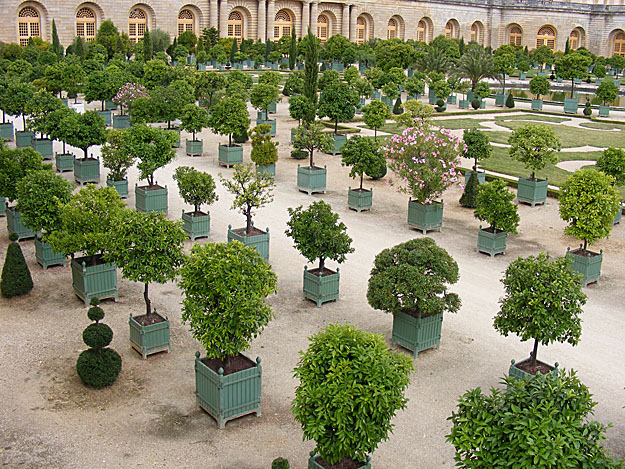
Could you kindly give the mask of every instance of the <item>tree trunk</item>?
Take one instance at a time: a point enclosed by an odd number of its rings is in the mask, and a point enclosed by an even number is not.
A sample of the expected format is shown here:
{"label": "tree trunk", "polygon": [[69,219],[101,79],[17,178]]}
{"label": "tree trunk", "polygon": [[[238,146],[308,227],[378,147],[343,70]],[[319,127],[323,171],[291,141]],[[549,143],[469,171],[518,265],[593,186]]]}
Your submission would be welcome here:
{"label": "tree trunk", "polygon": [[374,141],[378,142],[377,141],[377,127],[374,127]]}
{"label": "tree trunk", "polygon": [[246,217],[246,234],[248,237],[251,233],[252,226],[252,222],[251,207],[248,206],[245,213]]}
{"label": "tree trunk", "polygon": [[477,158],[474,158],[473,172],[474,170],[477,174],[477,167],[478,163]]}
{"label": "tree trunk", "polygon": [[335,127],[334,132],[336,136],[338,133],[338,120],[336,120],[335,123]]}
{"label": "tree trunk", "polygon": [[583,249],[584,253],[586,252],[587,248],[587,240],[584,240]]}
{"label": "tree trunk", "polygon": [[533,350],[531,356],[531,363],[530,363],[532,367],[535,367],[537,362],[537,355],[538,343],[538,339],[535,339]]}
{"label": "tree trunk", "polygon": [[83,147],[84,156],[85,161],[88,157],[88,147],[84,148]]}
{"label": "tree trunk", "polygon": [[270,120],[268,118],[268,108],[269,107],[265,108],[265,119],[266,121]]}
{"label": "tree trunk", "polygon": [[192,132],[193,136],[193,140],[195,143],[196,139],[196,132],[194,131]]}
{"label": "tree trunk", "polygon": [[101,110],[104,111],[105,111],[105,100],[101,100]]}
{"label": "tree trunk", "polygon": [[319,258],[319,269],[322,274],[324,270],[325,259],[323,256]]}
{"label": "tree trunk", "polygon": [[572,85],[570,98],[573,98],[574,96],[574,78],[572,78]]}
{"label": "tree trunk", "polygon": [[149,284],[145,282],[144,287],[144,298],[146,306],[146,315],[148,315],[148,316],[152,314],[151,302],[148,295],[149,291]]}
{"label": "tree trunk", "polygon": [[63,141],[63,154],[66,154],[66,143],[67,142]]}
{"label": "tree trunk", "polygon": [[24,131],[28,130],[26,128],[25,116],[26,115],[22,114],[23,122],[23,131]]}
{"label": "tree trunk", "polygon": [[535,178],[535,172],[532,171],[530,176],[530,180],[534,180]]}
{"label": "tree trunk", "polygon": [[363,186],[362,188],[363,184],[363,176],[364,178],[363,174],[365,173],[361,173],[360,178],[360,190],[362,190]]}
{"label": "tree trunk", "polygon": [[229,145],[228,145],[229,147],[232,146],[232,134],[229,134]]}
{"label": "tree trunk", "polygon": [[310,150],[310,168],[313,168],[314,167],[313,160],[313,150]]}
{"label": "tree trunk", "polygon": [[503,93],[505,96],[505,72],[502,74],[503,78]]}

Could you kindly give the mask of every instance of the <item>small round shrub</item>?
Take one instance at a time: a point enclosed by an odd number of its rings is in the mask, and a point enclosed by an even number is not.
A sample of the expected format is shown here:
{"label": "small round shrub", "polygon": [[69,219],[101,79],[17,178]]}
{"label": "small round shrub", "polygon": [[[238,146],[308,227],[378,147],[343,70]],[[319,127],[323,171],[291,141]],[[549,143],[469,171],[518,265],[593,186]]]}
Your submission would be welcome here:
{"label": "small round shrub", "polygon": [[25,260],[20,246],[16,241],[18,237],[16,233],[11,233],[9,238],[12,242],[8,245],[4,264],[0,281],[0,292],[3,297],[9,298],[26,294],[33,289],[33,281],[27,264]]}
{"label": "small round shrub", "polygon": [[100,389],[112,385],[117,378],[121,370],[121,358],[117,352],[108,348],[103,349],[89,349],[82,352],[79,357],[76,365],[77,373],[85,385]]}
{"label": "small round shrub", "polygon": [[382,153],[378,153],[379,158],[376,159],[374,164],[371,165],[365,172],[365,174],[373,179],[381,179],[386,175],[387,171],[387,166],[386,159]]}
{"label": "small round shrub", "polygon": [[237,133],[233,134],[233,139],[235,143],[243,143],[247,142],[249,138],[247,130],[243,131],[245,132],[239,134]]}
{"label": "small round shrub", "polygon": [[481,103],[479,99],[473,99],[471,102],[471,106],[472,106],[474,110],[476,110],[480,108]]}
{"label": "small round shrub", "polygon": [[596,165],[599,171],[614,177],[617,185],[621,185],[625,184],[625,150],[622,148],[617,148],[611,147],[604,150],[601,156],[597,160]]}
{"label": "small round shrub", "polygon": [[437,112],[441,112],[445,111],[446,108],[445,101],[441,99],[440,99],[438,100],[437,100],[435,109]]}
{"label": "small round shrub", "polygon": [[97,323],[104,318],[104,311],[99,306],[99,298],[92,298],[90,302],[91,306],[87,314],[89,319]]}
{"label": "small round shrub", "polygon": [[300,160],[308,158],[308,154],[307,152],[303,150],[298,150],[296,149],[291,151],[291,157],[295,159]]}
{"label": "small round shrub", "polygon": [[591,116],[592,114],[592,109],[591,105],[589,101],[587,101],[584,108],[583,113],[586,116]]}
{"label": "small round shrub", "polygon": [[271,469],[290,469],[290,465],[287,459],[280,457],[273,460],[272,463]]}
{"label": "small round shrub", "polygon": [[90,347],[98,349],[106,347],[111,343],[113,336],[113,331],[107,324],[92,324],[83,330],[82,338],[85,344]]}
{"label": "small round shrub", "polygon": [[551,73],[550,78],[550,80],[555,80],[556,78],[554,74],[555,73]]}

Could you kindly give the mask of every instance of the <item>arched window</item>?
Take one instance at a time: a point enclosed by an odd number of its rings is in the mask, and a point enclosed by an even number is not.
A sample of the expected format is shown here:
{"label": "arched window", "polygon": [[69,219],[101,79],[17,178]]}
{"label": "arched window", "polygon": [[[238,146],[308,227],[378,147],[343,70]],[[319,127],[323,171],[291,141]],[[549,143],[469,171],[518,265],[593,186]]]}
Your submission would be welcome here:
{"label": "arched window", "polygon": [[129,17],[129,38],[131,42],[135,43],[142,39],[144,34],[147,27],[147,15],[141,8],[136,8],[131,11]]}
{"label": "arched window", "polygon": [[357,30],[356,39],[357,44],[362,44],[368,39],[367,28],[367,24],[365,20],[362,16],[361,16],[357,18],[356,32]]}
{"label": "arched window", "polygon": [[481,45],[483,45],[483,28],[481,24],[482,23],[476,22],[472,24],[471,29],[471,41],[475,41],[477,43]]}
{"label": "arched window", "polygon": [[427,42],[427,25],[425,21],[424,20],[420,20],[417,26],[417,41],[423,42]]}
{"label": "arched window", "polygon": [[448,40],[449,39],[453,38],[454,28],[452,22],[447,22],[445,28],[445,36]]}
{"label": "arched window", "polygon": [[18,22],[19,42],[22,47],[28,45],[29,38],[34,37],[41,37],[40,17],[38,11],[31,7],[25,7],[19,11],[18,18]]}
{"label": "arched window", "polygon": [[283,9],[278,11],[275,17],[274,26],[274,39],[279,39],[283,36],[291,36],[291,29],[293,26],[293,21],[291,16],[289,12]]}
{"label": "arched window", "polygon": [[510,29],[509,34],[509,44],[512,45],[517,46],[521,46],[522,40],[522,32],[520,28],[521,27],[515,26]]}
{"label": "arched window", "polygon": [[618,55],[625,56],[625,33],[621,32],[620,32],[615,36],[614,43],[614,47],[613,54]]}
{"label": "arched window", "polygon": [[184,9],[179,12],[178,18],[178,23],[177,21],[178,29],[178,36],[187,31],[194,32],[194,16],[192,11],[188,9]]}
{"label": "arched window", "polygon": [[323,14],[318,16],[317,25],[317,36],[320,40],[322,44],[326,42],[328,38],[329,26],[329,18]]}
{"label": "arched window", "polygon": [[76,36],[80,36],[86,41],[91,41],[95,40],[96,32],[96,17],[94,12],[92,9],[84,7],[84,8],[79,9],[76,15]]}
{"label": "arched window", "polygon": [[232,11],[229,15],[228,20],[228,37],[234,38],[240,44],[243,39],[243,19],[242,14],[236,11]]}
{"label": "arched window", "polygon": [[578,30],[573,30],[570,35],[569,38],[569,47],[571,50],[575,50],[579,48],[580,46],[580,34]]}
{"label": "arched window", "polygon": [[391,18],[388,23],[387,30],[387,39],[391,39],[399,37],[398,36],[398,25],[397,21],[393,18]]}
{"label": "arched window", "polygon": [[545,26],[540,29],[536,37],[536,47],[545,46],[549,48],[553,51],[555,51],[556,39],[556,34],[554,29],[549,26]]}

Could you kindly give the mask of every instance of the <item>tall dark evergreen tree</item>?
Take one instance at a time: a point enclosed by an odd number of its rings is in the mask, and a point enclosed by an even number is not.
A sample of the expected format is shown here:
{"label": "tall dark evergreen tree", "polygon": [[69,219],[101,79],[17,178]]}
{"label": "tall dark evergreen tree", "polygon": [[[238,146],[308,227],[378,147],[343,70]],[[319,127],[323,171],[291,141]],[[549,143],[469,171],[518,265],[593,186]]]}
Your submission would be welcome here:
{"label": "tall dark evergreen tree", "polygon": [[149,32],[149,29],[146,28],[143,38],[143,49],[144,61],[147,62],[153,58],[153,44],[151,36]]}
{"label": "tall dark evergreen tree", "polygon": [[21,248],[17,242],[18,237],[16,233],[11,233],[9,237],[11,241],[7,249],[5,261],[2,272],[0,283],[0,291],[3,297],[9,298],[26,294],[31,291],[33,287],[33,283],[29,269],[22,252]]}
{"label": "tall dark evergreen tree", "polygon": [[53,18],[52,23],[52,52],[58,56],[60,58],[62,58],[64,54],[64,50],[62,45],[60,43],[56,26],[55,21]]}
{"label": "tall dark evergreen tree", "polygon": [[235,39],[234,38],[230,54],[230,62],[231,64],[234,63],[235,59],[235,55],[238,51],[237,44],[237,40]]}
{"label": "tall dark evergreen tree", "polygon": [[289,52],[289,68],[292,70],[296,69],[295,68],[296,59],[297,51],[297,40],[296,36],[295,29],[293,26],[291,29],[291,40]]}
{"label": "tall dark evergreen tree", "polygon": [[313,122],[315,118],[317,108],[318,98],[317,92],[318,88],[318,71],[319,73],[318,60],[319,52],[318,39],[312,33],[309,27],[306,39],[305,56],[305,67],[304,72],[305,76],[304,83],[304,95],[312,105],[306,114],[303,119],[306,122]]}
{"label": "tall dark evergreen tree", "polygon": [[272,46],[272,41],[269,39],[268,39],[266,44],[265,53],[265,59],[266,63],[269,59],[268,59],[270,52],[271,54]]}

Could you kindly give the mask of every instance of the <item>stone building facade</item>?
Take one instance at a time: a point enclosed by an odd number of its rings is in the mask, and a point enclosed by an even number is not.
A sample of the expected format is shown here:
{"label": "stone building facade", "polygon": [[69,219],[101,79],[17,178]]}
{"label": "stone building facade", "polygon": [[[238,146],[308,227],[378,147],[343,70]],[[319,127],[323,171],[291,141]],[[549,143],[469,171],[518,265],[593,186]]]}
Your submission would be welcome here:
{"label": "stone building facade", "polygon": [[61,42],[67,46],[77,34],[91,40],[103,20],[110,19],[134,41],[140,39],[146,27],[152,30],[159,28],[175,35],[189,29],[200,35],[203,28],[216,27],[222,35],[245,39],[275,40],[294,29],[299,38],[309,29],[323,40],[335,34],[341,34],[356,42],[362,42],[371,37],[413,39],[428,42],[438,35],[475,41],[493,48],[510,43],[533,48],[544,44],[555,50],[564,50],[567,38],[572,48],[583,46],[599,55],[625,54],[625,0],[591,0],[587,3],[572,3],[555,0],[396,0],[340,2],[305,0],[91,0],[86,2],[66,0],[1,0],[0,15],[3,19],[0,29],[0,41],[26,43],[31,35],[50,41],[51,37],[51,22],[55,19]]}

